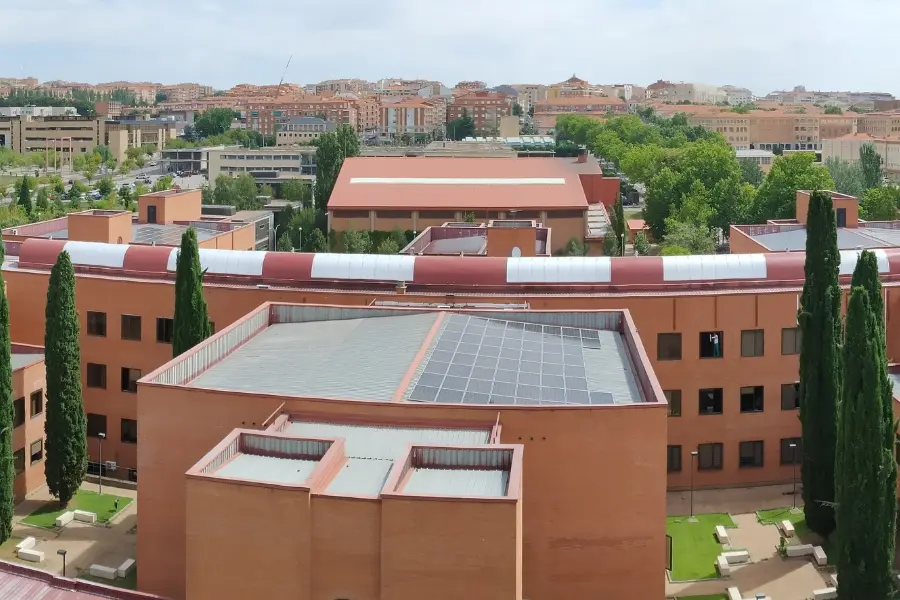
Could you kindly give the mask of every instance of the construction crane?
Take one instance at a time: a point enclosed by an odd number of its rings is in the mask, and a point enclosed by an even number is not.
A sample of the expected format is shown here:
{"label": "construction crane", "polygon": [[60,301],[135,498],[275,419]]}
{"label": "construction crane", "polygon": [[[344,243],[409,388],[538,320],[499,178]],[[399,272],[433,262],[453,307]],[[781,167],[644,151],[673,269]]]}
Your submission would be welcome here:
{"label": "construction crane", "polygon": [[[280,97],[281,91],[286,74],[289,67],[292,59],[292,55],[290,55],[286,65],[282,76],[276,89],[275,98],[276,100]],[[277,119],[274,119],[275,121],[273,132],[277,139],[278,128],[277,127]],[[265,147],[265,134],[263,134],[263,147]],[[274,109],[273,111],[273,118],[274,116]]]}

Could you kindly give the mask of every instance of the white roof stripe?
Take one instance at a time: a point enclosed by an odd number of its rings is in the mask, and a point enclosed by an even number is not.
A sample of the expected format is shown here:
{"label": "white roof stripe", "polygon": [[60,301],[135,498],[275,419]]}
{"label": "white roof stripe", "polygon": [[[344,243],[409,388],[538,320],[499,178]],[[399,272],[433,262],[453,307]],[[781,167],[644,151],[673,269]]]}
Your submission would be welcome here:
{"label": "white roof stripe", "polygon": [[516,185],[566,185],[566,178],[444,178],[392,178],[370,177],[351,177],[349,184],[378,184],[401,185]]}
{"label": "white roof stripe", "polygon": [[732,280],[767,279],[767,266],[764,254],[731,254],[721,255],[662,256],[663,266],[663,281],[668,282],[714,280]]}
{"label": "white roof stripe", "polygon": [[413,282],[414,277],[414,268],[416,257],[407,255],[383,255],[339,254],[317,253],[313,259],[311,273],[312,279],[351,280],[391,281]]}
{"label": "white roof stripe", "polygon": [[521,257],[507,259],[507,283],[611,283],[611,259],[607,257]]}
{"label": "white roof stripe", "polygon": [[[263,263],[267,252],[263,251],[250,251],[215,249],[204,249],[200,248],[199,255],[202,269],[207,270],[210,274],[256,276],[262,276]],[[169,256],[166,269],[173,272],[177,270],[177,261],[179,249],[175,247]]]}
{"label": "white roof stripe", "polygon": [[[848,275],[852,275],[856,267],[859,255],[862,252],[858,250],[844,250],[839,252],[841,260],[840,265],[839,274],[843,276]],[[876,249],[874,250],[868,250],[875,254],[878,266],[879,273],[890,273],[890,267],[888,257],[884,249]]]}
{"label": "white roof stripe", "polygon": [[80,265],[113,268],[123,268],[125,255],[130,246],[125,244],[111,244],[91,242],[67,241],[63,249],[68,253],[73,264]]}

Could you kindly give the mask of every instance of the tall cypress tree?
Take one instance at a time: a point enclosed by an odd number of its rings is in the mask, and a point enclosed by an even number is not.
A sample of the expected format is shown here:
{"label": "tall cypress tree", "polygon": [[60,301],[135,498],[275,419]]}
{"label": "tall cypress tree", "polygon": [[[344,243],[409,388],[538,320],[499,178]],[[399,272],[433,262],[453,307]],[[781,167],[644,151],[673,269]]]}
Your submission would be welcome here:
{"label": "tall cypress tree", "polygon": [[47,400],[45,428],[46,436],[46,449],[45,472],[50,493],[65,507],[80,487],[86,473],[87,463],[86,422],[82,396],[79,337],[79,324],[75,303],[75,280],[74,271],[68,252],[62,251],[51,271],[47,295],[45,343],[46,385]]}
{"label": "tall cypress tree", "polygon": [[891,398],[885,354],[878,329],[879,322],[869,300],[869,294],[864,286],[852,287],[848,306],[844,352],[843,390],[838,428],[836,471],[837,566],[840,598],[844,600],[871,600],[891,597],[896,503],[896,489],[886,490],[885,483],[892,471],[896,474],[891,443],[886,443],[883,404]]}
{"label": "tall cypress tree", "polygon": [[203,273],[200,262],[198,244],[195,229],[189,228],[183,235],[177,260],[173,341],[173,356],[178,356],[210,336],[211,330],[206,303],[203,295],[202,282]]}
{"label": "tall cypress tree", "polygon": [[[3,278],[0,273],[0,544],[9,539],[12,533],[12,522],[14,506],[14,487],[15,473],[13,459],[12,439],[14,415],[13,411],[11,353],[11,347],[9,329],[9,307]],[[0,262],[2,262],[2,242],[0,242]]]}
{"label": "tall cypress tree", "polygon": [[798,320],[802,334],[800,358],[800,416],[802,429],[803,457],[801,468],[805,517],[808,527],[823,537],[827,537],[834,529],[836,419],[838,400],[841,388],[841,359],[840,348],[841,334],[839,272],[840,257],[837,246],[836,220],[830,193],[817,191],[811,194],[807,220],[805,279]]}

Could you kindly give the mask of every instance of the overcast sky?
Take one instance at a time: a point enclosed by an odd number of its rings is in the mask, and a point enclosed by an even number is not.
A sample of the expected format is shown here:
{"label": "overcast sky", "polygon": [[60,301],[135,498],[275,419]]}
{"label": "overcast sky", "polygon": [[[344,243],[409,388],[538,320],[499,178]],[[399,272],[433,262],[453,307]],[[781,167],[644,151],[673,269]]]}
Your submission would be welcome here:
{"label": "overcast sky", "polygon": [[146,80],[168,84],[188,81],[226,88],[238,83],[278,84],[289,56],[293,56],[285,81],[308,84],[329,78],[356,77],[372,80],[384,77],[435,78],[451,86],[461,80],[480,79],[493,86],[504,83],[554,83],[575,75],[594,83],[633,83],[645,85],[659,79],[746,86],[759,95],[800,84],[815,90],[885,91],[900,95],[900,70],[896,69],[896,33],[900,20],[900,0],[758,0],[748,3],[735,0],[97,0],[0,0],[0,77],[32,77],[93,83],[117,80]]}

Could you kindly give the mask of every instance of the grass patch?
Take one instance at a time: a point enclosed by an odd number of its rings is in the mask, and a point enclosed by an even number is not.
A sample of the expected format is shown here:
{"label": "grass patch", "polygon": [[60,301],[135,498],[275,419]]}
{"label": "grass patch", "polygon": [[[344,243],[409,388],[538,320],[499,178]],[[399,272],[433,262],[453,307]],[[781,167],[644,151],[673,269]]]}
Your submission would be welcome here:
{"label": "grass patch", "polygon": [[714,514],[695,515],[696,522],[690,522],[687,516],[668,517],[666,521],[666,532],[672,539],[672,563],[671,580],[680,581],[716,578],[718,576],[715,566],[716,557],[723,551],[715,536],[715,526],[734,527],[734,523],[728,514]]}
{"label": "grass patch", "polygon": [[[22,522],[26,524],[55,530],[55,522],[61,513],[71,510],[81,510],[96,513],[98,522],[103,523],[107,522],[118,512],[122,510],[132,502],[131,498],[93,492],[83,490],[79,490],[66,508],[61,508],[58,502],[49,502],[25,517]],[[114,507],[117,499],[119,500],[118,510]]]}
{"label": "grass patch", "polygon": [[762,525],[778,525],[781,521],[788,520],[794,525],[795,535],[791,538],[787,538],[788,545],[806,544],[821,545],[827,556],[829,565],[833,565],[833,549],[836,543],[836,532],[832,533],[829,539],[823,541],[820,537],[809,529],[805,521],[805,515],[801,508],[796,514],[792,512],[790,507],[757,511],[757,517]]}
{"label": "grass patch", "polygon": [[92,576],[87,569],[80,573],[77,578],[99,584],[108,585],[114,587],[132,590],[137,590],[137,568],[133,568],[129,575],[124,578],[117,578],[114,580],[110,580]]}
{"label": "grass patch", "polygon": [[623,208],[623,212],[626,220],[631,219],[639,219],[643,218],[642,215],[642,209],[640,208],[635,209],[635,208]]}

